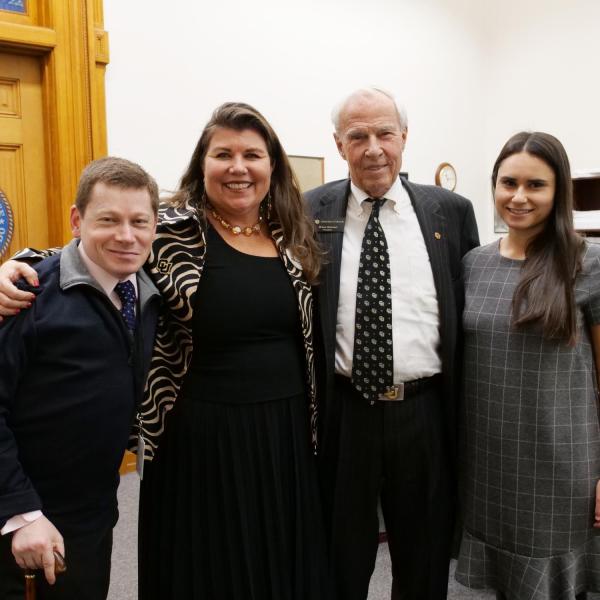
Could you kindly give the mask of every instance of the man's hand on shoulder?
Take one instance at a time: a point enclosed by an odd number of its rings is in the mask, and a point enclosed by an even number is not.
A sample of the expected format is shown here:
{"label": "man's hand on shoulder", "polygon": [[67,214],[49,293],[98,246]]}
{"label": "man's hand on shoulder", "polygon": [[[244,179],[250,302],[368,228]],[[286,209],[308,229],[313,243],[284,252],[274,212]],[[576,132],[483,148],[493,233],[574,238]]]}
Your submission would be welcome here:
{"label": "man's hand on shoulder", "polygon": [[21,278],[24,278],[29,284],[35,287],[39,286],[37,272],[27,264],[19,261],[9,260],[0,266],[0,321],[2,321],[2,316],[9,316],[17,314],[20,309],[29,308],[35,297],[33,293],[20,290],[13,284]]}
{"label": "man's hand on shoulder", "polygon": [[46,579],[50,585],[55,584],[55,558],[53,553],[56,549],[61,555],[65,556],[63,536],[46,517],[42,516],[14,532],[12,540],[12,552],[18,565],[22,568],[37,569],[44,569]]}

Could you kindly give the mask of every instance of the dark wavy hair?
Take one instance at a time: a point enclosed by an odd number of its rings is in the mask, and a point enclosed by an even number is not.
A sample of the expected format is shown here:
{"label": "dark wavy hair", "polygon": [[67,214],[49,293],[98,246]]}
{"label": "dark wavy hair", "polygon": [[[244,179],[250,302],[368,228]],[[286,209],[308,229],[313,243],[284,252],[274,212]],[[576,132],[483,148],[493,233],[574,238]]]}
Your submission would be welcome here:
{"label": "dark wavy hair", "polygon": [[531,323],[540,323],[544,337],[558,339],[574,345],[577,329],[574,284],[577,275],[581,269],[585,241],[575,231],[573,223],[573,195],[571,173],[568,157],[561,142],[552,135],[541,132],[521,132],[512,136],[503,147],[494,165],[492,175],[492,189],[495,190],[499,168],[503,161],[516,153],[525,152],[542,160],[553,170],[556,179],[553,207],[542,231],[529,241],[520,278],[513,297],[513,325],[519,328]]}
{"label": "dark wavy hair", "polygon": [[[195,148],[188,166],[171,201],[175,206],[184,206],[187,202],[197,209],[201,217],[205,218],[206,198],[204,183],[204,162],[212,136],[218,128],[227,128],[239,131],[250,129],[259,134],[265,142],[273,169],[269,189],[272,205],[270,219],[279,223],[283,231],[284,245],[299,262],[308,281],[312,284],[316,283],[322,262],[322,253],[315,239],[313,222],[306,213],[305,206],[299,186],[286,154],[274,130],[261,113],[248,104],[237,102],[227,102],[216,108],[205,127]],[[263,201],[263,214],[267,214],[266,207],[267,197]]]}

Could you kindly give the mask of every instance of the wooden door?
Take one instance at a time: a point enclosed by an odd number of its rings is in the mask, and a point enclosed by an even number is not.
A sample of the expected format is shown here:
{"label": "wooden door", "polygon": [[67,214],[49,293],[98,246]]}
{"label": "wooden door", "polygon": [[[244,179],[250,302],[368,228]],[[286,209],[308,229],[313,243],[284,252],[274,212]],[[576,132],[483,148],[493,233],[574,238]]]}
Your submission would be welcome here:
{"label": "wooden door", "polygon": [[0,52],[0,186],[11,206],[14,219],[14,230],[11,244],[5,256],[9,256],[15,251],[26,246],[44,248],[49,247],[47,184],[43,114],[41,57]]}

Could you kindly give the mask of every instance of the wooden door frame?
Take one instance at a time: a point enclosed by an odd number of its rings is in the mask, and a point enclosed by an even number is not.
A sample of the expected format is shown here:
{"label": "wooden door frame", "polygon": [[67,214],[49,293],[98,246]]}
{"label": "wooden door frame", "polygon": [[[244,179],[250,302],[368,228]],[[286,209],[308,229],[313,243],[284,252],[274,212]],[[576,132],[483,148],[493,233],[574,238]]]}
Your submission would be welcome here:
{"label": "wooden door frame", "polygon": [[69,222],[69,208],[73,203],[80,172],[87,163],[107,154],[105,96],[105,68],[109,61],[108,36],[103,27],[103,0],[28,0],[29,14],[25,15],[0,11],[0,51],[39,55],[41,63],[45,133],[45,154],[47,169],[48,209],[48,232],[51,245],[62,245],[72,238]]}

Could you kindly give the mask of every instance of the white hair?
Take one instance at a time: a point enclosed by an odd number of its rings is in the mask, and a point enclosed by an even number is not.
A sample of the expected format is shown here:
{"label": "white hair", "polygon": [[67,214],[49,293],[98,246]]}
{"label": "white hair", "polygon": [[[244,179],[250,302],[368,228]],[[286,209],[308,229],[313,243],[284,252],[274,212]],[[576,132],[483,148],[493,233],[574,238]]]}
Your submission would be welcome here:
{"label": "white hair", "polygon": [[392,93],[382,88],[371,86],[360,88],[355,90],[341,99],[334,107],[331,114],[331,119],[335,129],[336,133],[339,133],[340,116],[343,110],[350,101],[356,97],[368,95],[381,94],[385,96],[391,100],[395,108],[399,123],[402,130],[406,130],[408,123],[406,109],[397,103]]}

